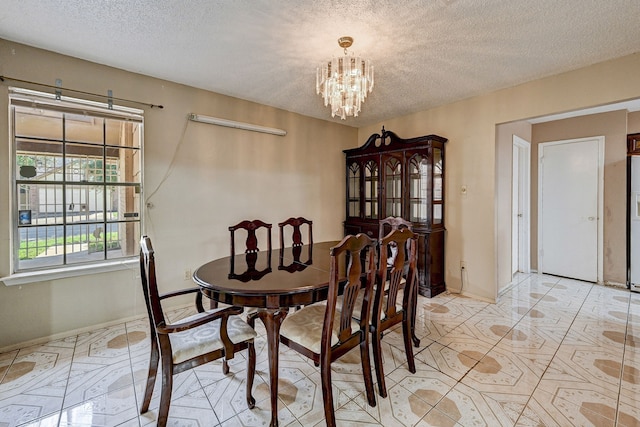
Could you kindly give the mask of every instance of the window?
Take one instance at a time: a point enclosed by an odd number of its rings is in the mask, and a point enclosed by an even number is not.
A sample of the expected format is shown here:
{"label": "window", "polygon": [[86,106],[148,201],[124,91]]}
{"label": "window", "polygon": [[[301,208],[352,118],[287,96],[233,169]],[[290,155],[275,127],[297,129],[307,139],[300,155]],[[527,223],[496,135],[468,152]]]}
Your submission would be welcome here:
{"label": "window", "polygon": [[102,264],[109,261],[137,256],[141,227],[141,200],[143,120],[141,110],[113,106],[109,108],[103,104],[85,101],[19,89],[10,89],[11,136],[13,163],[13,273],[44,270],[76,265]]}

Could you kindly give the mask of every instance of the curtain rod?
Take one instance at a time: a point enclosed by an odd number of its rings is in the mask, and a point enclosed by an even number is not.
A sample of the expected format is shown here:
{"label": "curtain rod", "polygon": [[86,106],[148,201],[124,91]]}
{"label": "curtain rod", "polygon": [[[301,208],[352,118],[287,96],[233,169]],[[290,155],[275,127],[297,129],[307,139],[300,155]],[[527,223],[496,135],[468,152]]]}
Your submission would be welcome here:
{"label": "curtain rod", "polygon": [[4,82],[6,80],[49,88],[54,89],[57,91],[61,91],[63,90],[81,94],[105,98],[112,100],[122,101],[150,107],[151,108],[155,108],[164,109],[163,105],[159,105],[137,101],[120,98],[118,98],[108,95],[99,94],[88,92],[57,86],[19,79],[7,76],[0,75],[0,81]]}

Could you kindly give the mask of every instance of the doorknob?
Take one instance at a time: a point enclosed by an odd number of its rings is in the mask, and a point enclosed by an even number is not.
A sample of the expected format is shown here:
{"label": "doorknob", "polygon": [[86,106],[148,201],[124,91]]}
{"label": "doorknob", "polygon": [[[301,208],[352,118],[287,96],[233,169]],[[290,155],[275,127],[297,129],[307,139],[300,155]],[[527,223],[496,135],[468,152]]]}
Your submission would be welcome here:
{"label": "doorknob", "polygon": [[519,214],[516,216],[520,217],[523,217],[523,214]]}
{"label": "doorknob", "polygon": [[589,216],[588,219],[590,221],[594,221],[595,219],[595,217],[591,216]]}

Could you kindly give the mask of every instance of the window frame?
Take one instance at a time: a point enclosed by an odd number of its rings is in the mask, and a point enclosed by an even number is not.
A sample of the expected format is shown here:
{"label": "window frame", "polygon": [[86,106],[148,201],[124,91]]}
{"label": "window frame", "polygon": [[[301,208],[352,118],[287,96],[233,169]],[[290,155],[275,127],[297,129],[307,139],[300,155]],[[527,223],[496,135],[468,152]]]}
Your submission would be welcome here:
{"label": "window frame", "polygon": [[[56,94],[51,94],[20,88],[10,87],[8,101],[10,158],[10,194],[9,206],[10,248],[9,275],[0,279],[7,285],[13,285],[125,269],[136,269],[138,253],[110,259],[107,255],[107,237],[103,239],[105,257],[101,259],[70,263],[67,259],[67,252],[65,248],[62,264],[39,267],[20,268],[18,259],[20,247],[18,184],[23,180],[18,178],[17,163],[18,150],[17,142],[21,135],[16,135],[16,107],[24,106],[41,108],[47,111],[70,114],[84,114],[98,118],[128,121],[138,124],[139,146],[135,146],[133,153],[137,152],[139,156],[138,179],[131,182],[111,182],[104,174],[101,181],[92,182],[93,186],[99,187],[106,191],[112,187],[124,189],[139,187],[139,199],[135,206],[139,216],[136,220],[123,221],[119,220],[113,221],[107,218],[106,204],[101,207],[103,221],[95,223],[115,224],[122,223],[137,224],[137,230],[141,236],[144,232],[144,199],[143,190],[144,168],[144,111],[139,109],[63,96]],[[63,193],[79,183],[67,179],[67,169],[63,170],[64,178]],[[55,226],[74,226],[74,222],[67,223],[68,209],[63,205],[63,221]],[[113,148],[103,133],[102,141],[95,146],[105,150]],[[63,139],[60,144],[73,144],[77,141]],[[106,174],[109,168],[104,162],[102,168]],[[129,149],[125,146],[117,146],[118,149]],[[34,184],[42,184],[44,181],[34,181]],[[135,236],[134,241],[139,241],[139,236]]]}

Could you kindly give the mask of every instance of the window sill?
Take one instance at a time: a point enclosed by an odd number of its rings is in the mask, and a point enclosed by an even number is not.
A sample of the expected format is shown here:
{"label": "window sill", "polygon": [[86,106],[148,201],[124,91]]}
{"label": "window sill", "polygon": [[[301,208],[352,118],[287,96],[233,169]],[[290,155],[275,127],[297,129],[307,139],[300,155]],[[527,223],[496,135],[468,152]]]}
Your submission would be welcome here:
{"label": "window sill", "polygon": [[0,278],[0,280],[7,286],[11,286],[52,280],[93,274],[130,269],[135,268],[139,261],[136,257],[128,259],[115,261],[98,264],[77,266],[68,266],[60,268],[12,274],[12,275]]}

